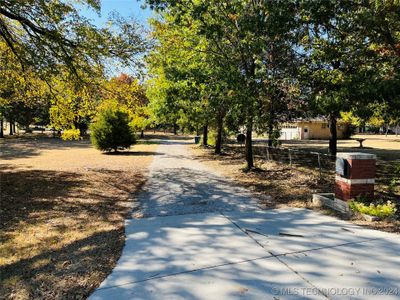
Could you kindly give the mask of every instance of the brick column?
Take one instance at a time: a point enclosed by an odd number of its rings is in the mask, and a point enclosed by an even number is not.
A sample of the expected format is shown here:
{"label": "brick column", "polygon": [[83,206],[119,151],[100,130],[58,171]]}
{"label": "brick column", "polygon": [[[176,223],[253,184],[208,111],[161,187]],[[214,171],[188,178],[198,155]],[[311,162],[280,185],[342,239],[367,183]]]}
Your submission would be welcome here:
{"label": "brick column", "polygon": [[372,199],[374,195],[374,189],[376,169],[376,156],[372,154],[362,153],[338,153],[337,155],[335,185],[335,199],[346,202],[355,198],[358,196],[363,196]]}

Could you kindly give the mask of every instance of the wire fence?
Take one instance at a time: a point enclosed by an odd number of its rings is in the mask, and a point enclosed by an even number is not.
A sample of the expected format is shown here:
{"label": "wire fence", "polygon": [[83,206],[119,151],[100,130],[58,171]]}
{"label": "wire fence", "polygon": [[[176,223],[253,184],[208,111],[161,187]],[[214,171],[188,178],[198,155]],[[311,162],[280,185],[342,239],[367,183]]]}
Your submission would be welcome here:
{"label": "wire fence", "polygon": [[[387,199],[393,201],[397,203],[397,207],[400,208],[400,160],[391,161],[387,161],[377,160],[376,186],[376,190],[378,195],[383,199]],[[398,212],[400,213],[400,209]]]}
{"label": "wire fence", "polygon": [[[270,147],[263,145],[255,144],[253,148],[253,152],[256,160],[272,161],[288,165],[290,167],[300,169],[304,172],[311,172],[319,176],[320,181],[327,181],[334,182],[335,174],[335,164],[336,160],[335,156],[323,153],[279,147]],[[396,202],[400,206],[400,160],[390,161],[385,161],[377,159],[377,165],[376,182],[375,189],[377,198],[386,201],[388,200]],[[242,151],[240,148],[231,144],[231,149],[237,148],[235,151]]]}
{"label": "wire fence", "polygon": [[283,148],[265,147],[255,146],[254,149],[254,155],[259,158],[269,161],[275,161],[281,163],[287,164],[291,167],[301,168],[316,171],[319,175],[320,179],[326,179],[334,177],[335,164],[335,158],[329,155],[316,152],[311,152],[303,151],[295,149]]}

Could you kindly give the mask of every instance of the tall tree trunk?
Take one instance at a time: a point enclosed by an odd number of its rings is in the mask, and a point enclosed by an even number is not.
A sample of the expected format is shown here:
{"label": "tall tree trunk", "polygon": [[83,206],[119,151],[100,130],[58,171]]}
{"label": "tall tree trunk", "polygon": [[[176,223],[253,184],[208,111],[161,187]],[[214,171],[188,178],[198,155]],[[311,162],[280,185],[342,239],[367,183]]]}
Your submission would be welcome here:
{"label": "tall tree trunk", "polygon": [[4,138],[4,132],[3,128],[4,124],[4,120],[2,117],[0,120],[0,138]]}
{"label": "tall tree trunk", "polygon": [[174,135],[177,135],[177,125],[175,122],[173,125],[173,131]]}
{"label": "tall tree trunk", "polygon": [[269,109],[268,124],[268,146],[271,147],[273,146],[274,134],[274,128],[275,118],[274,104],[275,98],[273,97],[271,97],[271,104]]}
{"label": "tall tree trunk", "polygon": [[140,138],[144,138],[144,130],[141,130]]}
{"label": "tall tree trunk", "polygon": [[253,126],[252,122],[248,124],[246,128],[246,136],[245,149],[247,168],[249,170],[253,168],[254,166],[253,150],[252,145],[252,134]]}
{"label": "tall tree trunk", "polygon": [[208,124],[206,124],[205,126],[204,124],[203,131],[203,146],[207,146],[208,144]]}
{"label": "tall tree trunk", "polygon": [[12,123],[13,129],[14,134],[16,134],[16,128],[15,121]]}
{"label": "tall tree trunk", "polygon": [[268,126],[268,147],[272,147],[273,145],[273,122],[271,121],[269,121]]}
{"label": "tall tree trunk", "polygon": [[329,127],[330,131],[329,148],[329,153],[334,156],[336,156],[337,152],[337,115],[334,113],[333,113],[329,115]]}
{"label": "tall tree trunk", "polygon": [[222,141],[223,123],[223,118],[222,114],[219,114],[217,122],[217,134],[215,144],[215,154],[221,154],[222,152]]}
{"label": "tall tree trunk", "polygon": [[9,135],[13,135],[14,134],[13,131],[12,120],[9,120],[9,127],[10,125],[9,131]]}

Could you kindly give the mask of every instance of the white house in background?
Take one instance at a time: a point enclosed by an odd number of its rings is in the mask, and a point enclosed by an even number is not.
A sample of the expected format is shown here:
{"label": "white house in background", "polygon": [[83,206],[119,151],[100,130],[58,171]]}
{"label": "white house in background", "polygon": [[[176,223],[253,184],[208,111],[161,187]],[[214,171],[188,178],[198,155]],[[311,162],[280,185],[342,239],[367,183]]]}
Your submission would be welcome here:
{"label": "white house in background", "polygon": [[[329,139],[330,135],[329,125],[328,121],[321,118],[316,118],[312,119],[308,119],[298,120],[282,124],[280,140],[291,140],[295,139],[299,140],[320,139]],[[337,135],[339,139],[344,138],[345,132],[347,131],[349,124],[342,121],[337,121]]]}

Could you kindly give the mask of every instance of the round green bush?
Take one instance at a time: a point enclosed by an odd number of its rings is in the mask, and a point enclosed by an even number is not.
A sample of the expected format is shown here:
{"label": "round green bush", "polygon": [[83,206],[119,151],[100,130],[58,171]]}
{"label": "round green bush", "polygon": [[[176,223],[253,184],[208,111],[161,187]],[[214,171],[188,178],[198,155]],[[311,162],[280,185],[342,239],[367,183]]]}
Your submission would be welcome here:
{"label": "round green bush", "polygon": [[104,110],[99,114],[94,123],[90,126],[92,143],[98,150],[109,152],[113,150],[116,152],[119,150],[128,148],[136,142],[135,136],[133,131],[129,124],[130,122],[128,114],[122,111],[109,108]]}

